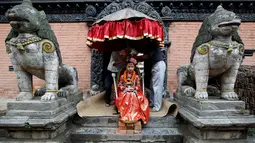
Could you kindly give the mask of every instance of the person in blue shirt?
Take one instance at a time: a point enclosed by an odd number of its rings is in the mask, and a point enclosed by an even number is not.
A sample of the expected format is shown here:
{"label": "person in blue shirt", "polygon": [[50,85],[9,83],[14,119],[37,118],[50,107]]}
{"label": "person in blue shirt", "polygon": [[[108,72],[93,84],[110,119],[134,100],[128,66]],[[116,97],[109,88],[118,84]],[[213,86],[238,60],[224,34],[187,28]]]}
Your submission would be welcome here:
{"label": "person in blue shirt", "polygon": [[152,64],[151,72],[150,89],[150,107],[152,108],[151,111],[156,112],[160,111],[162,104],[162,99],[164,88],[164,81],[165,75],[166,65],[164,61],[163,53],[161,48],[160,48],[155,45],[154,45],[150,47],[148,52],[143,56],[134,57],[139,60],[146,60],[144,59],[150,60],[150,61]]}

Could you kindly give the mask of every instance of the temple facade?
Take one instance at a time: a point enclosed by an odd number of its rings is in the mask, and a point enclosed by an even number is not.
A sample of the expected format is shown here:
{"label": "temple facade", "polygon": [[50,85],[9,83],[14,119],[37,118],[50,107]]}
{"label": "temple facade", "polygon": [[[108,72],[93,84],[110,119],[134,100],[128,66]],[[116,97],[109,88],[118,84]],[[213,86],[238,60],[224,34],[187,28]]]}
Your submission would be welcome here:
{"label": "temple facade", "polygon": [[[86,44],[87,34],[90,27],[94,21],[126,7],[130,7],[160,21],[164,25],[165,41],[165,61],[167,64],[167,69],[165,81],[165,86],[171,94],[176,90],[177,84],[177,79],[176,72],[177,68],[190,62],[189,58],[191,53],[192,46],[203,20],[216,9],[217,5],[221,5],[226,9],[233,11],[241,18],[242,22],[239,32],[245,45],[245,57],[243,65],[255,65],[255,59],[253,54],[255,51],[255,45],[254,41],[255,37],[255,15],[254,11],[255,3],[253,0],[202,0],[115,0],[32,0],[34,7],[40,10],[44,10],[59,42],[62,53],[63,63],[76,67],[79,73],[79,86],[84,92],[96,84],[102,89],[103,83],[102,71],[107,63],[105,59],[107,55],[88,48]],[[5,38],[11,28],[4,14],[8,9],[22,2],[19,0],[0,0],[0,43],[1,47],[0,54],[1,58],[0,63],[1,66],[0,71],[0,98],[14,98],[19,91],[17,85],[16,76],[11,65],[8,55],[5,50]],[[43,86],[44,82],[34,77],[33,89]]]}

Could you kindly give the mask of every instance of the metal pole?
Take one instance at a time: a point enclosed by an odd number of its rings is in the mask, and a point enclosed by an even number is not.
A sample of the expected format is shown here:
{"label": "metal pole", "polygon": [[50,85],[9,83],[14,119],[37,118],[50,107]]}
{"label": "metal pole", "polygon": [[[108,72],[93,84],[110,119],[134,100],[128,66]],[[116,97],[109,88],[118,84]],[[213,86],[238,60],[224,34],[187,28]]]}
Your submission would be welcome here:
{"label": "metal pole", "polygon": [[115,93],[117,99],[118,97],[117,88],[116,81],[116,77],[115,79],[116,75],[115,73],[112,73],[112,75],[114,83]]}

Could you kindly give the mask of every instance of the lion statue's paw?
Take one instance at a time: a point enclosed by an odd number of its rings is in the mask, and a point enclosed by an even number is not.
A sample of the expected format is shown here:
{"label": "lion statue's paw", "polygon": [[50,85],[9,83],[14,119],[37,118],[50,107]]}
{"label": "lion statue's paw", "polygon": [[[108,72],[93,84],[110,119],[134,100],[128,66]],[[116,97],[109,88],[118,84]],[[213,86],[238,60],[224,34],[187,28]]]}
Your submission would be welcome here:
{"label": "lion statue's paw", "polygon": [[46,101],[55,100],[57,97],[57,93],[53,92],[46,92],[45,95],[44,94],[41,98],[42,101]]}
{"label": "lion statue's paw", "polygon": [[17,101],[20,101],[29,100],[33,99],[33,95],[32,92],[20,92],[18,96],[16,98]]}
{"label": "lion statue's paw", "polygon": [[238,100],[238,95],[234,92],[223,92],[222,94],[221,92],[221,96],[223,99],[232,100]]}
{"label": "lion statue's paw", "polygon": [[209,96],[220,96],[220,91],[217,87],[210,85],[208,85],[207,90]]}
{"label": "lion statue's paw", "polygon": [[200,92],[196,91],[195,96],[196,99],[208,99],[208,93],[206,92]]}
{"label": "lion statue's paw", "polygon": [[195,93],[195,89],[193,87],[187,86],[183,86],[182,89],[185,96],[193,96]]}
{"label": "lion statue's paw", "polygon": [[34,94],[34,96],[43,96],[46,92],[46,87],[45,86],[37,89],[36,90]]}
{"label": "lion statue's paw", "polygon": [[57,92],[58,97],[66,97],[71,94],[70,93],[68,90],[62,90],[60,89],[58,93]]}
{"label": "lion statue's paw", "polygon": [[78,86],[72,85],[68,85],[64,87],[59,90],[57,94],[59,98],[60,97],[64,97],[65,98],[78,92],[79,90],[80,89],[76,87]]}

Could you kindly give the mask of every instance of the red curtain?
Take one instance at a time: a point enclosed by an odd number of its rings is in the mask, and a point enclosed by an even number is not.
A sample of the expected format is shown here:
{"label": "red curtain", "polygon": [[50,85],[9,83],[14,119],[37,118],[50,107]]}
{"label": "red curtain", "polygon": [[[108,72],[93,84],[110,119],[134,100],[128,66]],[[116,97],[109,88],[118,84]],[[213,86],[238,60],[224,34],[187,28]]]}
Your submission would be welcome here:
{"label": "red curtain", "polygon": [[161,46],[164,40],[164,34],[162,25],[157,21],[153,21],[146,18],[144,18],[138,21],[131,21],[127,19],[122,21],[110,21],[105,23],[101,25],[97,24],[91,27],[88,33],[87,45],[92,48],[96,48],[98,49],[103,48],[101,43],[110,40],[120,39],[139,40],[146,38],[152,39],[157,41]]}

